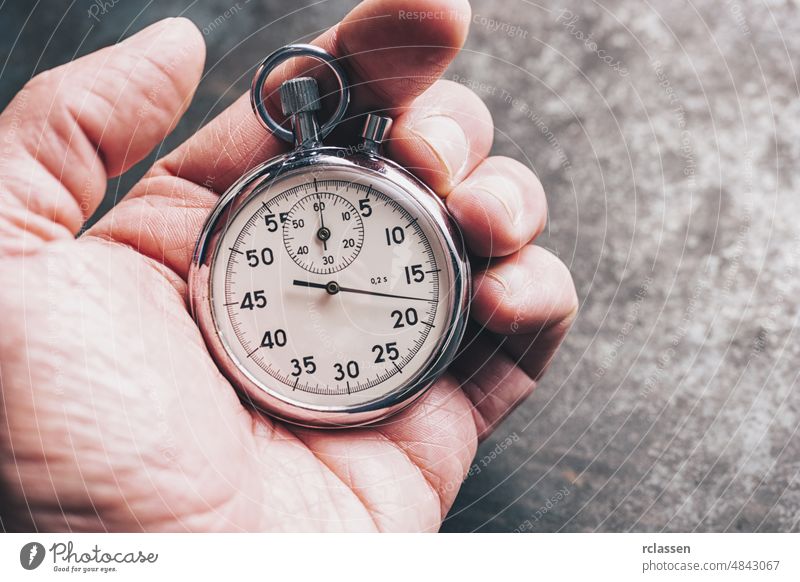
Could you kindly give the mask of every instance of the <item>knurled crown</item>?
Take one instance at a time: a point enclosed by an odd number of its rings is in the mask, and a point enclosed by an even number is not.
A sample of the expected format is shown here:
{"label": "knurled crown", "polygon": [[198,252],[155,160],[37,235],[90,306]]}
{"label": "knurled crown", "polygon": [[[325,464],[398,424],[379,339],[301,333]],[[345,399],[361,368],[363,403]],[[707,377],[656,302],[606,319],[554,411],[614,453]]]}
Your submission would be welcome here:
{"label": "knurled crown", "polygon": [[280,87],[280,96],[283,114],[288,116],[303,112],[317,111],[321,108],[319,96],[318,84],[314,78],[308,77],[298,77],[284,82]]}

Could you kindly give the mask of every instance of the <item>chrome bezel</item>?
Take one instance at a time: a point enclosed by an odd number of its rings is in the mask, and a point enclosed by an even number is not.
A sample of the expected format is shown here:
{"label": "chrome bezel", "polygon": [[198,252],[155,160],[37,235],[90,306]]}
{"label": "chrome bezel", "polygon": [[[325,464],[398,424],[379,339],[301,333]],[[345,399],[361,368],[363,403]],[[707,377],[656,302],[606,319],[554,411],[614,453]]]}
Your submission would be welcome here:
{"label": "chrome bezel", "polygon": [[[469,312],[470,272],[461,233],[438,196],[420,181],[401,167],[378,154],[341,148],[326,147],[307,150],[296,150],[268,161],[247,173],[225,192],[209,216],[198,239],[189,273],[189,294],[192,313],[205,339],[209,351],[219,367],[237,390],[243,402],[285,421],[309,427],[353,427],[377,422],[408,406],[422,395],[446,369],[453,359],[463,336]],[[435,224],[451,262],[453,287],[447,317],[448,332],[442,336],[427,365],[398,389],[367,403],[345,407],[314,407],[282,397],[260,382],[236,362],[219,333],[212,303],[211,273],[221,237],[236,212],[276,179],[302,172],[324,172],[326,168],[349,169],[367,175],[377,175],[397,185]]]}

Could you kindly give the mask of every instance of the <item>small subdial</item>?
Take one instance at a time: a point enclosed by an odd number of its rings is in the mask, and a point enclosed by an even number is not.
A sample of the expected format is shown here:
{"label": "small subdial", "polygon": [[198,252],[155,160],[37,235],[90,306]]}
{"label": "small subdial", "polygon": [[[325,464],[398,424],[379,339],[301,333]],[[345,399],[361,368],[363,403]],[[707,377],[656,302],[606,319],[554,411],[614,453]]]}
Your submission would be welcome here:
{"label": "small subdial", "polygon": [[364,242],[364,228],[361,214],[349,201],[339,195],[328,192],[316,192],[302,198],[292,206],[283,224],[283,241],[287,252],[298,266],[309,272],[319,274],[329,274],[337,272],[349,266],[358,256]]}

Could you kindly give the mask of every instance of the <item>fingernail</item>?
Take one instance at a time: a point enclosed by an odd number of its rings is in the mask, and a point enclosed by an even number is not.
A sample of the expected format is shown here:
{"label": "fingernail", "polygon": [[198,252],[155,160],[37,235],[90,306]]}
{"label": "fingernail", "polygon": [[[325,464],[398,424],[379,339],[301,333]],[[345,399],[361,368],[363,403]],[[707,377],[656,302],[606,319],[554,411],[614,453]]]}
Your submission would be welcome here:
{"label": "fingernail", "polygon": [[512,225],[517,225],[521,220],[524,211],[520,194],[516,184],[512,180],[498,175],[497,177],[485,178],[472,185],[472,189],[478,192],[478,196],[487,197],[496,201],[503,209],[507,215]]}
{"label": "fingernail", "polygon": [[435,115],[418,120],[412,127],[412,131],[428,144],[447,171],[451,180],[455,179],[459,176],[466,164],[469,150],[469,144],[466,135],[461,127],[453,118],[443,115]]}
{"label": "fingernail", "polygon": [[486,271],[485,276],[498,284],[502,287],[504,296],[508,298],[515,297],[526,290],[530,283],[523,269],[521,269],[514,263],[507,263],[498,265]]}
{"label": "fingernail", "polygon": [[151,36],[158,32],[168,24],[167,19],[163,20],[160,20],[151,24],[134,34],[126,40],[137,36],[141,38]]}
{"label": "fingernail", "polygon": [[120,44],[125,44],[130,41],[135,42],[141,42],[144,40],[152,40],[152,37],[167,38],[171,35],[179,35],[183,33],[183,28],[177,25],[180,21],[185,19],[181,17],[170,17],[158,21],[149,25],[136,33],[125,39]]}

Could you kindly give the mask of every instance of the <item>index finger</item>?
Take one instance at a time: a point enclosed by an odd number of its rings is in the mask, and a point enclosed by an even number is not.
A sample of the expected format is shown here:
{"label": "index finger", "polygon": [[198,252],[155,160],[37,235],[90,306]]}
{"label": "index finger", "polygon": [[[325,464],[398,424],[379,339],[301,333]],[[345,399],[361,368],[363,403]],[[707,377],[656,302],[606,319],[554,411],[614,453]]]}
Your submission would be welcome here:
{"label": "index finger", "polygon": [[[460,49],[466,37],[470,16],[470,8],[467,0],[367,0],[356,7],[337,25],[311,43],[328,51],[344,65],[353,87],[354,100],[351,112],[375,108],[396,112],[406,106],[439,78]],[[248,95],[244,95],[198,133],[156,164],[154,174],[169,174],[221,193],[252,166],[277,154],[287,146],[265,131],[251,109]],[[273,96],[281,82],[297,74],[297,63],[289,62],[277,69],[267,82],[265,94]]]}

